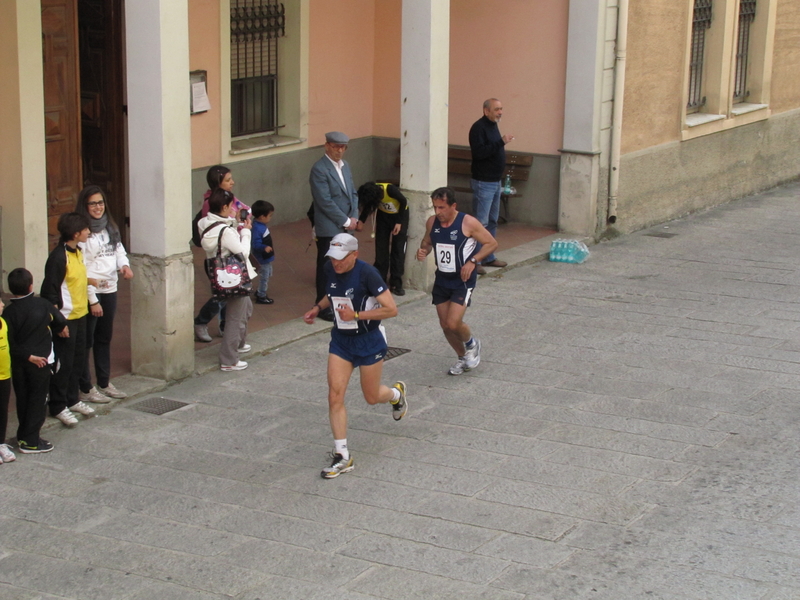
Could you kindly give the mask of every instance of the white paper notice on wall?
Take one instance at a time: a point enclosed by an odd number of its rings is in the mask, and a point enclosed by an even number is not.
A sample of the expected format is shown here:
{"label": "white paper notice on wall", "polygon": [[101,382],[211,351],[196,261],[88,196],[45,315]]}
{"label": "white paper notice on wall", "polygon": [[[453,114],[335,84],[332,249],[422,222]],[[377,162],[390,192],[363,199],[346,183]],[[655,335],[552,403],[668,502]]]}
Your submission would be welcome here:
{"label": "white paper notice on wall", "polygon": [[194,82],[191,84],[192,92],[192,114],[195,114],[208,111],[211,108],[204,81]]}

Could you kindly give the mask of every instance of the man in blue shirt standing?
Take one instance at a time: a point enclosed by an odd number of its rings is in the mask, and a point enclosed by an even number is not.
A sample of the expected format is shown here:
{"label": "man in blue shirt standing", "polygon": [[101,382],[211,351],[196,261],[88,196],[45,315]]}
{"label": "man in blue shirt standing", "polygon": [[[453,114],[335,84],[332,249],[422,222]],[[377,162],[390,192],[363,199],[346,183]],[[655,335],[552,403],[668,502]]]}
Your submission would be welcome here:
{"label": "man in blue shirt standing", "polygon": [[[471,175],[471,185],[473,192],[473,214],[495,239],[499,216],[500,202],[502,187],[501,182],[505,168],[505,145],[516,138],[509,134],[501,136],[498,125],[504,112],[501,102],[494,97],[485,101],[483,105],[483,116],[471,126],[469,140],[472,156]],[[498,259],[492,253],[480,264],[494,267],[506,267],[507,263]],[[484,272],[480,265],[477,270],[480,275]]]}

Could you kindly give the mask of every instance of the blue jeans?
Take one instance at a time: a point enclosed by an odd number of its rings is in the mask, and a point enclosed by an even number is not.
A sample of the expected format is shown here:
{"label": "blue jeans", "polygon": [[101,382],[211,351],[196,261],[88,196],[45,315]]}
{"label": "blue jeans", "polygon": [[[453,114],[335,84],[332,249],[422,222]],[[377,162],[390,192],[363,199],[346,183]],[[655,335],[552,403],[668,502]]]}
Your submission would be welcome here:
{"label": "blue jeans", "polygon": [[[488,231],[492,236],[496,238],[496,234],[499,216],[501,192],[501,182],[487,182],[470,179],[473,192],[473,214]],[[494,253],[484,258],[483,263],[491,262],[495,260],[495,256]]]}
{"label": "blue jeans", "polygon": [[266,297],[269,280],[272,274],[273,266],[273,261],[266,263],[261,263],[259,266],[259,284],[257,292],[257,296],[262,297]]}

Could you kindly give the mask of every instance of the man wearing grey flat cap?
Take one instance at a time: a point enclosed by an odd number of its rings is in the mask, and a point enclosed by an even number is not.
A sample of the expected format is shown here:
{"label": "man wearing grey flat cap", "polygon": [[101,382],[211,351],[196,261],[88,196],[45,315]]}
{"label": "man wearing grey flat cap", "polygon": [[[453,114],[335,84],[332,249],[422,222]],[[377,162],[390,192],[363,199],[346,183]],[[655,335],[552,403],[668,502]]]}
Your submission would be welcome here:
{"label": "man wearing grey flat cap", "polygon": [[[332,238],[341,233],[355,230],[358,220],[358,206],[357,189],[353,181],[350,167],[342,158],[349,142],[349,137],[340,131],[326,133],[325,155],[314,164],[311,170],[309,181],[313,198],[314,224],[317,250],[316,273],[316,302],[322,299],[326,292],[326,280],[323,268]],[[333,321],[332,311],[328,310],[318,316],[324,320]]]}

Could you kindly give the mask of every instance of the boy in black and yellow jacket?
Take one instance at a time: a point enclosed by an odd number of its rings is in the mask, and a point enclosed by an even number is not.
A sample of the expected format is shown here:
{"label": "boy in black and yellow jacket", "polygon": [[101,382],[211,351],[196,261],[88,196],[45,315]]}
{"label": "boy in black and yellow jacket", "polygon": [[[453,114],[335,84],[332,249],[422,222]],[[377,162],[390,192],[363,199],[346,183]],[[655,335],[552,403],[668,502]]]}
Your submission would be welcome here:
{"label": "boy in black and yellow jacket", "polygon": [[[90,225],[88,216],[73,212],[62,214],[57,223],[61,241],[50,254],[46,263],[44,279],[41,288],[41,296],[56,306],[67,320],[67,327],[53,338],[57,369],[51,378],[49,408],[50,414],[69,427],[78,423],[73,411],[88,416],[94,415],[95,410],[79,400],[79,379],[84,367],[86,356],[86,326],[89,309],[88,294],[88,280],[82,254],[78,246],[78,242],[86,242],[90,233]],[[98,303],[90,308],[94,313],[99,310],[102,316],[102,309]]]}

